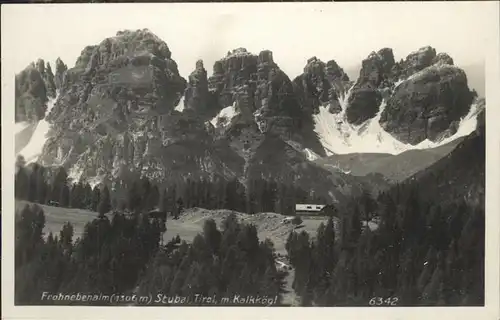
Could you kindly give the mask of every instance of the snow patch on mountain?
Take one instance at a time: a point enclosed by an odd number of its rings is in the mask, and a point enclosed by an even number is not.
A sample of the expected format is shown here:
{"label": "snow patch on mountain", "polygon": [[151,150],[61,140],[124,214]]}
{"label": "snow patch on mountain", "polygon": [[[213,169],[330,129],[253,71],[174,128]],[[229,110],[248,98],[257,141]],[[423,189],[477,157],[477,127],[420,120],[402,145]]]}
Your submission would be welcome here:
{"label": "snow patch on mountain", "polygon": [[309,161],[313,161],[319,159],[320,157],[319,155],[314,152],[310,149],[309,148],[305,148],[305,150],[306,156]]}
{"label": "snow patch on mountain", "polygon": [[380,126],[379,121],[386,104],[385,99],[381,104],[378,112],[376,116],[357,126],[348,123],[345,114],[348,99],[350,94],[350,89],[347,94],[339,101],[342,108],[341,113],[333,114],[328,111],[329,106],[320,106],[318,114],[314,115],[315,127],[315,131],[318,135],[327,155],[337,154],[360,153],[387,153],[395,155],[411,149],[421,149],[434,148],[450,142],[460,137],[466,136],[475,130],[477,121],[476,116],[480,110],[477,101],[472,105],[469,112],[460,122],[458,131],[453,135],[437,142],[433,142],[428,140],[423,141],[417,145],[406,144],[399,141],[387,132]]}
{"label": "snow patch on mountain", "polygon": [[350,174],[351,172],[351,170],[345,170],[340,167],[341,166],[330,164],[325,164],[325,166],[330,167],[334,169],[339,172],[341,172],[345,174]]}
{"label": "snow patch on mountain", "polygon": [[[41,154],[46,141],[48,138],[48,134],[50,130],[50,125],[45,118],[38,122],[29,142],[18,154],[23,156],[27,164],[29,163],[36,162],[38,158]],[[54,105],[57,100],[58,96],[53,99],[49,99],[47,106],[46,115],[49,114]]]}
{"label": "snow patch on mountain", "polygon": [[184,105],[184,96],[182,96],[178,104],[175,108],[176,111],[183,112],[185,106]]}
{"label": "snow patch on mountain", "polygon": [[458,138],[466,136],[476,130],[477,124],[477,117],[478,113],[482,110],[483,106],[479,101],[475,101],[471,106],[468,114],[462,118],[459,124],[457,132],[453,135],[445,138],[438,142],[433,142],[427,139],[415,146],[412,146],[413,149],[425,149],[438,147],[445,144],[449,143],[454,140]]}
{"label": "snow patch on mountain", "polygon": [[394,84],[394,88],[397,88],[401,83],[405,82],[405,79],[401,79],[397,80]]}
{"label": "snow patch on mountain", "polygon": [[211,120],[210,121],[214,127],[218,127],[218,125],[220,125],[224,126],[228,125],[235,116],[239,113],[236,109],[236,108],[235,104],[232,105],[227,107],[221,110],[217,116],[216,116]]}

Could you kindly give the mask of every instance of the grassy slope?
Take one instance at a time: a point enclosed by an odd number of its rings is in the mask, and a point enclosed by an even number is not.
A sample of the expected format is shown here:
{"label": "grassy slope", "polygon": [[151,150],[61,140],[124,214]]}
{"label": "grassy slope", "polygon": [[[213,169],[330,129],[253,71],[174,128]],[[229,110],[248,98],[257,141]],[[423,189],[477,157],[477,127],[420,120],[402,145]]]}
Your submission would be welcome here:
{"label": "grassy slope", "polygon": [[402,181],[416,173],[430,166],[450,153],[464,138],[459,138],[445,145],[436,148],[420,150],[410,150],[397,155],[368,153],[366,154],[357,153],[353,154],[335,155],[325,158],[316,160],[318,164],[329,170],[337,170],[332,166],[337,166],[344,170],[350,170],[353,175],[363,176],[372,173],[380,173],[390,180],[397,181]]}
{"label": "grassy slope", "polygon": [[[43,205],[37,204],[42,207],[45,214],[46,221],[44,230],[45,234],[49,234],[50,231],[54,234],[58,234],[66,222],[70,222],[73,226],[75,239],[81,236],[85,224],[97,217],[98,213],[81,209],[65,208]],[[25,205],[30,203],[26,201],[20,201],[16,200],[16,209],[22,209]]]}
{"label": "grassy slope", "polygon": [[[168,241],[178,234],[183,240],[190,242],[198,233],[202,232],[204,221],[210,218],[214,219],[219,226],[223,219],[229,215],[232,211],[226,210],[208,210],[199,208],[187,209],[179,220],[173,220],[169,218],[167,221],[167,231],[164,235],[164,240]],[[259,232],[259,236],[261,240],[268,238],[274,242],[276,251],[285,255],[285,243],[289,233],[293,228],[291,224],[282,224],[284,216],[274,213],[265,213],[250,215],[234,212],[241,221],[255,224]],[[89,210],[55,207],[44,205],[40,205],[44,211],[46,219],[45,234],[49,233],[58,234],[65,222],[69,222],[73,225],[75,233],[75,239],[81,236],[85,224],[98,216],[97,212],[87,211]],[[314,236],[318,227],[322,221],[326,223],[326,219],[303,218],[303,226],[298,231],[304,230]],[[22,209],[24,205],[30,203],[25,201],[16,201],[16,208]]]}
{"label": "grassy slope", "polygon": [[[167,241],[178,234],[184,240],[189,241],[201,231],[205,220],[211,218],[215,220],[221,230],[221,223],[225,217],[229,216],[234,211],[226,210],[208,210],[200,208],[193,208],[185,211],[179,220],[167,220],[167,231],[164,238]],[[257,228],[260,240],[264,240],[268,238],[273,242],[277,253],[286,254],[285,243],[289,233],[294,227],[290,224],[281,223],[286,216],[274,213],[260,213],[252,215],[236,212],[234,212],[241,222],[254,224]],[[326,218],[303,218],[303,226],[296,231],[300,231],[304,230],[312,236],[316,235],[316,230],[322,222],[326,223]]]}
{"label": "grassy slope", "polygon": [[485,164],[486,146],[484,133],[478,134],[475,132],[468,136],[449,154],[426,169],[417,173],[409,179],[416,180],[418,184],[426,186],[425,193],[429,196],[436,197],[442,201],[464,199],[470,203],[478,205],[484,209],[485,183]]}

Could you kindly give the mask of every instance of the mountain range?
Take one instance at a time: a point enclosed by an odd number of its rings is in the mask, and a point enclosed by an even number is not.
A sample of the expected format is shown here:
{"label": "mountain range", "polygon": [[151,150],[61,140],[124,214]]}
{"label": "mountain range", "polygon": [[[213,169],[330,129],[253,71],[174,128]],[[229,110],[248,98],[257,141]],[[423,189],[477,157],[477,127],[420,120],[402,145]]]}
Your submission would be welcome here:
{"label": "mountain range", "polygon": [[213,65],[211,77],[200,59],[186,80],[181,76],[167,44],[147,29],[131,31],[121,31],[98,44],[86,46],[71,69],[58,58],[55,64],[55,72],[41,59],[16,75],[16,152],[30,161],[37,161],[46,166],[64,166],[73,179],[94,182],[114,183],[134,177],[145,176],[158,183],[173,183],[190,179],[236,178],[246,185],[256,179],[272,179],[294,184],[337,203],[347,196],[360,193],[367,188],[374,190],[386,188],[392,183],[420,177],[424,172],[459,167],[456,163],[485,140],[478,133],[478,115],[484,118],[485,101],[469,88],[467,72],[454,65],[452,57],[429,46],[418,49],[396,62],[391,48],[385,48],[372,52],[362,61],[358,77],[354,80],[333,60],[324,62],[314,56],[306,60],[302,74],[292,80],[282,71],[270,50],[252,53],[243,48],[233,49]]}

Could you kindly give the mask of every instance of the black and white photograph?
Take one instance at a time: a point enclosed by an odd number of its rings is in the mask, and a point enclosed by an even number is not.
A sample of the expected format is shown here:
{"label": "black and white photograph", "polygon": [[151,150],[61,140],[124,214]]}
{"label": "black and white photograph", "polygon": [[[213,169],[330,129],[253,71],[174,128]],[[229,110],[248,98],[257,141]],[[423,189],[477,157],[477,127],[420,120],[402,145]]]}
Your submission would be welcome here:
{"label": "black and white photograph", "polygon": [[[14,307],[58,307],[114,307],[120,312],[147,307],[216,307],[309,307],[362,307],[367,310],[407,307],[484,307],[498,304],[498,288],[488,297],[486,287],[498,284],[498,275],[486,274],[490,263],[498,274],[498,199],[487,190],[487,123],[495,130],[499,99],[486,74],[497,68],[498,48],[492,54],[491,45],[497,45],[498,3],[432,3],[302,4],[133,4],[2,5],[2,39],[5,32],[15,47],[2,47],[2,95],[9,95],[9,104],[2,103],[2,135],[13,148],[3,154],[2,274],[9,263],[12,287],[8,296]],[[496,252],[486,259],[488,249]]]}

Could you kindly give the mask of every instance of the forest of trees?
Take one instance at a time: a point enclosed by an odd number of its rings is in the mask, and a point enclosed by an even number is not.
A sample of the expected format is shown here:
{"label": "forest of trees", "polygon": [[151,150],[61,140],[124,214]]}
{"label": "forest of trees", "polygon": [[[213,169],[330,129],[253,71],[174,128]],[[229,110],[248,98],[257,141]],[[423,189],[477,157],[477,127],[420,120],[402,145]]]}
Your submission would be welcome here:
{"label": "forest of trees", "polygon": [[267,212],[275,212],[287,215],[295,215],[295,203],[313,203],[326,204],[326,200],[309,194],[300,188],[273,181],[259,180],[251,181],[247,189],[236,179],[228,181],[219,178],[214,181],[202,180],[187,180],[184,184],[163,186],[156,184],[145,178],[135,181],[124,182],[115,190],[104,184],[95,185],[93,189],[89,183],[77,182],[72,184],[64,168],[60,167],[50,171],[37,163],[25,166],[22,157],[17,162],[15,181],[15,198],[35,203],[54,205],[62,207],[84,209],[98,212],[104,214],[113,210],[117,211],[142,212],[157,209],[163,212],[169,212],[173,215],[178,215],[183,208],[201,207],[208,209],[225,209],[248,213]]}
{"label": "forest of trees", "polygon": [[[86,225],[82,236],[73,243],[73,227],[67,223],[58,235],[43,235],[45,220],[41,206],[29,204],[16,214],[16,303],[27,304],[40,303],[39,293],[43,291],[138,292],[161,292],[172,295],[204,294],[209,295],[256,294],[282,297],[284,274],[275,269],[273,242],[258,240],[256,226],[239,224],[234,215],[226,220],[220,231],[213,220],[208,220],[190,245],[178,238],[164,245],[162,239],[166,223],[143,214],[154,208],[177,215],[183,208],[200,207],[211,209],[227,209],[250,213],[270,211],[292,214],[295,202],[319,201],[302,190],[270,181],[251,181],[246,189],[237,181],[186,181],[185,185],[160,186],[143,179],[120,186],[125,190],[121,195],[104,185],[95,187],[82,183],[70,184],[66,172],[61,168],[49,170],[38,165],[26,166],[19,160],[15,183],[16,198],[42,204],[58,204],[64,207],[83,208],[98,212],[97,218]],[[293,287],[303,306],[405,305],[482,305],[484,301],[484,249],[485,243],[484,206],[474,206],[464,200],[451,199],[444,202],[424,191],[417,182],[397,185],[374,198],[367,192],[335,208],[335,218],[320,226],[315,234],[293,231],[285,242],[289,260],[294,269]],[[375,215],[381,221],[377,229],[363,228],[362,223]]]}
{"label": "forest of trees", "polygon": [[421,197],[418,183],[395,188],[380,195],[375,203],[375,211],[382,221],[378,229],[372,232],[369,228],[362,230],[359,218],[365,206],[362,201],[356,201],[343,212],[339,212],[341,229],[340,235],[335,235],[334,223],[332,219],[319,227],[314,239],[306,232],[292,232],[287,240],[286,247],[291,263],[295,268],[294,289],[301,297],[301,305],[306,306],[362,306],[371,304],[384,306],[395,305],[403,306],[426,305],[472,305],[479,306],[484,304],[484,244],[485,238],[484,209],[470,206],[463,201],[442,203]]}
{"label": "forest of trees", "polygon": [[[50,234],[44,239],[45,214],[38,204],[27,205],[16,214],[15,271],[15,303],[24,305],[37,304],[72,304],[67,301],[41,300],[43,292],[84,293],[97,293],[106,295],[131,293],[177,295],[192,298],[194,294],[226,296],[251,294],[272,297],[278,304],[283,287],[283,274],[275,268],[273,243],[267,240],[259,242],[255,226],[239,224],[233,214],[223,221],[223,227],[220,231],[213,220],[207,220],[199,234],[189,244],[177,237],[165,245],[160,244],[161,229],[159,220],[150,219],[143,215],[126,216],[121,213],[115,213],[110,220],[107,216],[101,216],[86,224],[82,237],[73,242],[73,226],[67,222],[58,235]],[[80,302],[74,304],[109,305],[109,301]],[[186,303],[202,306],[203,301],[193,299]],[[163,300],[156,302],[162,305],[169,304]]]}

